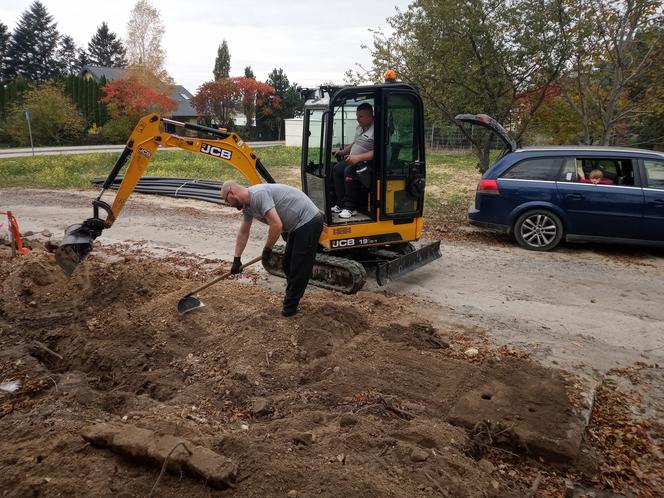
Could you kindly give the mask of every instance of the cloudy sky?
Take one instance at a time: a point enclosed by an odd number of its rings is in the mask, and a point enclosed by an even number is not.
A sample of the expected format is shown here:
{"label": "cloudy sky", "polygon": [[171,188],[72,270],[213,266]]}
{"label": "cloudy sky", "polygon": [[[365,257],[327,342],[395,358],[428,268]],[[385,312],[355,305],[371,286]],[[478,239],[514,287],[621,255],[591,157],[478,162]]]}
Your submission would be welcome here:
{"label": "cloudy sky", "polygon": [[[305,86],[313,86],[327,81],[342,82],[344,73],[358,63],[370,68],[368,51],[361,48],[361,44],[370,44],[372,37],[368,29],[387,28],[386,18],[394,14],[396,7],[404,11],[410,0],[332,0],[247,0],[243,1],[215,0],[151,0],[152,5],[159,9],[165,29],[163,45],[167,53],[166,68],[176,81],[195,93],[199,85],[211,79],[218,46],[227,39],[231,56],[231,76],[243,75],[245,66],[251,66],[257,78],[264,80],[273,68],[282,67],[290,81]],[[79,46],[86,46],[100,24],[105,20],[113,32],[124,39],[128,18],[136,0],[41,0],[53,17],[60,33],[71,35]],[[22,12],[28,9],[33,0],[0,0],[0,19],[12,32]]]}

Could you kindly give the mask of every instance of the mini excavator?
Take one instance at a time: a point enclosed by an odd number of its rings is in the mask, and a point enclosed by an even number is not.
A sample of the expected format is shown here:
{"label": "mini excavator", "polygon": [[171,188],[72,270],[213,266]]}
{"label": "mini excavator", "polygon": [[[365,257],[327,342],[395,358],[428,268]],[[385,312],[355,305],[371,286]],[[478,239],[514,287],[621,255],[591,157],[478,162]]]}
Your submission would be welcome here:
{"label": "mini excavator", "polygon": [[[388,80],[381,84],[363,86],[329,87],[302,90],[306,100],[304,110],[301,168],[302,189],[322,212],[325,222],[310,284],[347,293],[355,293],[364,286],[367,268],[375,268],[377,283],[381,285],[441,257],[438,241],[427,244],[414,244],[422,236],[425,183],[425,156],[422,100],[417,89],[409,84]],[[140,119],[92,205],[94,217],[68,227],[56,255],[56,262],[70,275],[92,248],[92,241],[117,220],[123,207],[160,146],[181,149],[221,160],[238,170],[251,185],[265,182],[274,183],[274,179],[251,148],[236,133],[192,123],[183,123],[151,114]],[[358,176],[362,185],[357,215],[343,220],[330,209],[333,188],[332,169],[335,163],[334,151],[352,143],[356,130],[356,108],[366,101],[374,110],[374,159],[357,167],[365,172]],[[284,277],[282,268],[283,246],[276,246],[265,270],[272,274]],[[129,164],[111,204],[101,199],[129,159]]]}

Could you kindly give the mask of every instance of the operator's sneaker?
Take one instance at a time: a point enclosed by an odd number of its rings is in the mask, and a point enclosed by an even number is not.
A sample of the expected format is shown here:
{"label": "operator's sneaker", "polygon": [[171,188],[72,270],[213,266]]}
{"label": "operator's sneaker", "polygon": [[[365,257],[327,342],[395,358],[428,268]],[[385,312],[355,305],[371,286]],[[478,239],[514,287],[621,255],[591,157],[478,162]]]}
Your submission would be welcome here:
{"label": "operator's sneaker", "polygon": [[343,219],[348,219],[357,214],[357,212],[356,210],[352,210],[344,209],[339,213],[339,217]]}
{"label": "operator's sneaker", "polygon": [[342,212],[342,208],[337,205],[334,205],[331,209],[332,212],[338,214]]}

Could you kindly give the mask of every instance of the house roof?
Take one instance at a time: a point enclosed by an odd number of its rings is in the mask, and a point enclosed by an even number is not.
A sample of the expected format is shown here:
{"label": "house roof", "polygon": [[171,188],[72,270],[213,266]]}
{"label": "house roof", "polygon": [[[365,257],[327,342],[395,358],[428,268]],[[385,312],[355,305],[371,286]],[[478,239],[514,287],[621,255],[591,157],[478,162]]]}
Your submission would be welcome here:
{"label": "house roof", "polygon": [[[181,85],[174,85],[169,96],[176,101],[177,105],[171,115],[174,117],[193,117],[198,115],[191,103],[193,96],[186,88]],[[81,71],[82,76],[89,74],[96,82],[100,82],[103,76],[108,81],[123,78],[126,72],[124,68],[90,66],[84,66]]]}
{"label": "house roof", "polygon": [[100,82],[103,76],[107,81],[110,81],[123,78],[126,71],[124,68],[109,67],[87,66],[83,66],[81,70],[82,75],[89,73],[96,82]]}
{"label": "house roof", "polygon": [[177,103],[177,107],[172,113],[173,117],[182,116],[196,116],[197,112],[196,111],[191,103],[193,96],[186,88],[180,85],[175,85],[170,95]]}

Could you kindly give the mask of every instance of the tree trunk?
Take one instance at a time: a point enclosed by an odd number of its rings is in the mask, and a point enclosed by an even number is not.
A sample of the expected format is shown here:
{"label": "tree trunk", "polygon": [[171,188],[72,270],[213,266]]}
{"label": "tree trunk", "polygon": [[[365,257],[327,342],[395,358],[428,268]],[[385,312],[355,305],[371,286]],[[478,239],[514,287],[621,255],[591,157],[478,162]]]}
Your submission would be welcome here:
{"label": "tree trunk", "polygon": [[478,162],[477,167],[480,173],[484,174],[488,170],[490,163],[490,152],[491,140],[488,140],[483,143],[473,142],[473,145],[478,155]]}

